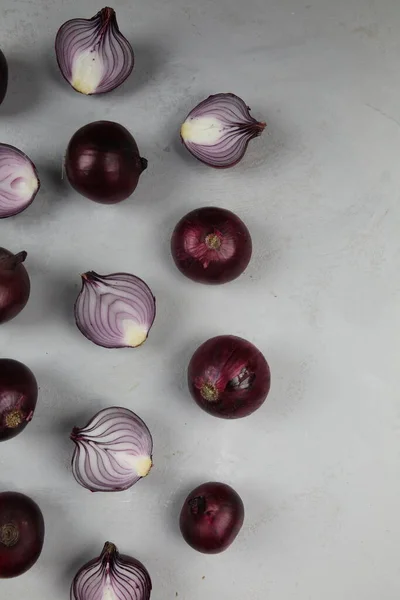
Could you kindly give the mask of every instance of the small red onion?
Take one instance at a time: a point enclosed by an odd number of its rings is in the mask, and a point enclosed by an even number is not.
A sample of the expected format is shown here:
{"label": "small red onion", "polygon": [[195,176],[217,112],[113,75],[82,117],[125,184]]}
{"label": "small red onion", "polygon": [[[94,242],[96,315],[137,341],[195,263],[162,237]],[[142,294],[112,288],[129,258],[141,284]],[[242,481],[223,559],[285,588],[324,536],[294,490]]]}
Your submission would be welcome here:
{"label": "small red onion", "polygon": [[148,600],[151,594],[152,584],[149,573],[141,562],[132,557],[119,553],[114,543],[106,542],[100,556],[90,561],[79,570],[72,583],[70,596],[70,600]]}
{"label": "small red onion", "polygon": [[103,410],[96,414],[85,427],[72,429],[71,438],[76,445],[72,460],[72,468],[74,477],[79,484],[93,492],[100,491],[106,492],[121,491],[129,488],[142,478],[147,476],[152,466],[152,456],[153,444],[152,437],[146,425],[136,414],[129,410],[121,407],[112,407]]}
{"label": "small red onion", "polygon": [[105,204],[113,204],[121,202],[130,196],[137,187],[140,175],[147,167],[147,160],[141,157],[136,143],[129,131],[117,123],[106,121],[98,121],[89,124],[79,129],[70,140],[67,150],[65,162],[66,174],[70,183],[75,190],[84,196],[94,201]]}
{"label": "small red onion", "polygon": [[126,273],[117,273],[103,276],[91,271],[82,275],[82,287],[75,304],[75,317],[78,328],[85,337],[97,345],[108,348],[134,348],[143,344],[146,340],[155,318],[155,299],[150,289],[144,281],[134,275]]}
{"label": "small red onion", "polygon": [[31,370],[23,364],[15,360],[4,358],[0,360],[0,441],[4,441],[14,437],[23,431],[32,418],[36,405],[38,393],[38,388],[36,380]]}
{"label": "small red onion", "polygon": [[9,578],[18,576],[24,573],[34,565],[40,556],[43,546],[45,529],[43,516],[39,507],[32,499],[20,493],[14,492],[2,492],[0,496],[0,578]]}
{"label": "small red onion", "polygon": [[180,514],[180,527],[182,535],[187,543],[196,550],[203,553],[214,554],[222,552],[228,548],[237,536],[243,524],[244,518],[244,506],[242,500],[235,490],[226,484],[215,482],[208,482],[199,486],[190,493],[185,501]]}
{"label": "small red onion", "polygon": [[93,18],[87,19],[78,18],[70,20],[63,24],[57,33],[55,47],[58,65],[62,74],[68,83],[77,91],[86,95],[106,93],[115,89],[125,81],[132,71],[134,64],[134,54],[131,46],[127,39],[121,34],[117,22],[115,10],[107,7],[100,10]]}
{"label": "small red onion", "polygon": [[178,269],[186,276],[195,281],[210,284],[220,284],[234,280],[245,270],[250,260],[252,252],[252,243],[250,234],[244,223],[233,213],[225,209],[213,207],[206,207],[192,211],[182,218],[176,226],[172,235],[171,246],[172,255]]}
{"label": "small red onion", "polygon": [[0,218],[5,218],[13,216],[25,210],[33,201],[40,188],[40,183],[35,166],[29,158],[20,150],[12,146],[5,144],[0,144]]}
{"label": "small red onion", "polygon": [[7,91],[8,83],[8,65],[5,56],[0,49],[0,105],[1,105],[5,97]]}
{"label": "small red onion", "polygon": [[26,305],[30,295],[30,280],[27,272],[23,264],[28,254],[24,250],[15,255],[3,248],[0,248],[0,324],[9,321],[18,315]]}
{"label": "small red onion", "polygon": [[251,343],[239,337],[228,335],[222,335],[210,339],[202,344],[192,356],[188,369],[188,382],[190,393],[198,405],[207,412],[218,417],[230,419],[248,416],[260,407],[265,400],[270,388],[270,370],[267,362],[261,352]]}
{"label": "small red onion", "polygon": [[231,93],[220,93],[209,97],[198,105],[190,112],[182,126],[180,132],[182,141],[191,154],[204,163],[215,168],[226,168],[234,166],[243,158],[250,140],[260,135],[267,125],[263,122],[258,122],[250,114],[250,109],[241,98]]}

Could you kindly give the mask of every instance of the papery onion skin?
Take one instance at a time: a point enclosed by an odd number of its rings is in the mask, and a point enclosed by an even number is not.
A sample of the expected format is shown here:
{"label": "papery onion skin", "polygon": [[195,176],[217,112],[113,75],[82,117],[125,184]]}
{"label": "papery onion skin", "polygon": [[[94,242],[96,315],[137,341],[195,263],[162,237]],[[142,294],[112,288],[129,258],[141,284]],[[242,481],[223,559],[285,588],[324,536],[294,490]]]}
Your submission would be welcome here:
{"label": "papery onion skin", "polygon": [[71,439],[76,445],[72,459],[72,469],[74,477],[79,484],[93,492],[114,492],[128,489],[149,473],[152,466],[152,460],[153,442],[152,437],[145,423],[134,413],[126,408],[118,407],[113,407],[99,411],[83,428],[75,427],[70,435]]}
{"label": "papery onion skin", "polygon": [[131,46],[127,39],[121,34],[117,22],[115,10],[106,6],[90,19],[81,18],[69,20],[60,27],[56,37],[55,48],[58,65],[63,76],[70,85],[78,92],[87,95],[107,93],[119,87],[128,77],[131,73],[134,65],[134,54]]}
{"label": "papery onion skin", "polygon": [[24,250],[15,255],[8,250],[0,247],[0,324],[8,321],[16,317],[26,305],[30,295],[30,281],[29,276],[23,264],[28,254]]}
{"label": "papery onion skin", "polygon": [[268,395],[271,380],[269,366],[263,355],[254,345],[240,337],[229,335],[222,335],[209,339],[200,346],[192,356],[188,369],[188,384],[190,392],[193,398],[200,407],[211,415],[228,419],[235,419],[250,415],[262,405]]}
{"label": "papery onion skin", "polygon": [[252,254],[252,242],[250,234],[245,224],[233,213],[225,209],[214,207],[205,207],[190,212],[179,221],[174,230],[171,241],[171,252],[177,268],[186,276],[194,281],[209,284],[220,284],[229,282],[240,276],[248,265]]}
{"label": "papery onion skin", "polygon": [[156,301],[148,285],[141,279],[132,274],[124,273],[118,273],[107,275],[100,275],[91,271],[82,275],[82,288],[75,303],[75,318],[77,326],[84,336],[97,345],[107,348],[135,348],[142,345],[146,341],[155,318],[156,310]]}
{"label": "papery onion skin", "polygon": [[149,600],[152,588],[151,578],[145,566],[138,560],[130,556],[119,553],[115,545],[107,541],[100,556],[93,559],[80,568],[71,585],[70,600]]}
{"label": "papery onion skin", "polygon": [[6,95],[8,84],[8,65],[4,54],[0,49],[0,105],[1,105]]}
{"label": "papery onion skin", "polygon": [[77,192],[93,201],[104,204],[113,204],[121,202],[130,196],[136,188],[141,174],[147,167],[147,160],[141,157],[135,140],[128,130],[118,123],[107,121],[98,121],[86,125],[79,129],[72,137],[67,148],[65,163],[66,174],[71,185]]}
{"label": "papery onion skin", "polygon": [[210,554],[216,554],[224,551],[230,546],[237,536],[243,524],[245,511],[242,500],[235,490],[227,484],[216,482],[208,482],[197,487],[187,497],[182,508],[180,516],[180,528],[183,538],[191,547],[200,552]]}
{"label": "papery onion skin", "polygon": [[16,147],[6,144],[0,144],[0,219],[14,216],[25,210],[34,200],[40,188],[40,182],[37,171],[35,166],[28,156]]}
{"label": "papery onion skin", "polygon": [[181,127],[180,134],[181,140],[190,153],[196,158],[205,164],[214,168],[228,168],[234,166],[244,157],[249,141],[262,133],[266,126],[266,122],[259,122],[250,115],[250,109],[241,98],[231,93],[221,93],[210,96],[199,104],[189,113]]}
{"label": "papery onion skin", "polygon": [[43,516],[37,504],[29,497],[17,492],[2,492],[0,496],[0,578],[11,578],[23,574],[35,564],[41,553],[44,540],[45,528]]}
{"label": "papery onion skin", "polygon": [[33,373],[27,366],[17,360],[2,358],[0,361],[0,442],[13,438],[24,430],[26,426],[31,420],[37,403],[38,389],[37,382]]}

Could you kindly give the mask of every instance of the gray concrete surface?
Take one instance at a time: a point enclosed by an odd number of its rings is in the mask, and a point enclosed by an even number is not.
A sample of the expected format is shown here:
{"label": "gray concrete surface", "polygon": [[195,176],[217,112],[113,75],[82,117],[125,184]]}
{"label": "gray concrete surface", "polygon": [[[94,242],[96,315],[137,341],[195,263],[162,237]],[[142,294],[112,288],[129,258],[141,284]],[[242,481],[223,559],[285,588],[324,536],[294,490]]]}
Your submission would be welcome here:
{"label": "gray concrete surface", "polygon": [[[145,562],[153,578],[153,600],[339,600],[398,600],[400,589],[398,551],[400,538],[399,503],[399,300],[400,153],[399,50],[400,5],[398,0],[155,0],[114,2],[121,28],[136,50],[136,72],[117,92],[97,98],[83,97],[72,90],[56,71],[53,44],[57,29],[67,18],[93,16],[102,6],[92,1],[2,0],[0,45],[9,60],[11,76],[8,98],[0,110],[0,140],[23,149],[37,164],[43,187],[33,205],[20,216],[0,222],[1,245],[14,251],[27,250],[33,295],[21,317],[0,328],[0,354],[26,362],[36,373],[41,389],[35,418],[22,435],[0,447],[0,487],[32,494],[42,508],[48,529],[41,561],[22,578],[0,582],[0,598],[16,600],[67,599],[72,576],[82,563],[99,553],[106,539]],[[99,409],[116,403],[134,409],[148,424],[156,440],[152,475],[127,493],[91,495],[74,482],[69,465],[73,447],[67,436],[73,425],[81,425]],[[254,417],[233,423],[214,419],[199,410],[187,395],[184,369],[198,343],[221,332],[246,336],[264,352],[272,369],[272,390],[264,407]],[[148,342],[139,350],[106,351],[87,342],[74,326],[72,306],[80,285],[79,273],[92,269],[104,274],[125,269],[147,279],[158,299],[158,315]],[[116,120],[131,130],[150,165],[132,199],[114,207],[99,206],[77,195],[60,178],[63,153],[72,134],[85,123],[100,119]],[[210,289],[183,279],[169,258],[169,237],[174,224],[188,210],[204,205],[224,206],[236,212],[251,229],[255,255],[245,275],[232,284]],[[255,117],[268,121],[268,134],[251,144],[243,162],[233,170],[214,172],[181,151],[177,131],[188,111],[208,94],[229,90],[245,98]],[[230,482],[243,497],[247,514],[242,534],[226,554],[209,557],[195,553],[181,540],[176,521],[184,496],[195,485],[210,478]]]}

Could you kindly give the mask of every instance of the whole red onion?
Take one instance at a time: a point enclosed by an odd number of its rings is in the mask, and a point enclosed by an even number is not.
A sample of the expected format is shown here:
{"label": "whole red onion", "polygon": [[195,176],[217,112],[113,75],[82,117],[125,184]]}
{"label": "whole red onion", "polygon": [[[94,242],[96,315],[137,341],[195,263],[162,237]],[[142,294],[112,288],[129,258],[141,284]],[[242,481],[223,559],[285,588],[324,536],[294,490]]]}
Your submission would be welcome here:
{"label": "whole red onion", "polygon": [[45,529],[43,516],[39,507],[32,499],[20,493],[14,492],[2,492],[0,496],[0,578],[11,578],[22,574],[32,567],[39,557],[43,546]]}
{"label": "whole red onion", "polygon": [[197,487],[187,497],[182,508],[180,516],[180,528],[182,535],[187,543],[196,550],[203,553],[214,554],[222,552],[230,546],[238,534],[243,524],[244,518],[244,506],[242,500],[235,490],[226,484],[215,482],[208,482]]}
{"label": "whole red onion", "polygon": [[147,160],[141,157],[136,143],[130,132],[118,123],[107,121],[98,121],[86,125],[79,129],[70,140],[67,150],[65,162],[66,173],[69,181],[74,189],[84,196],[94,201],[105,204],[113,204],[123,201],[131,195],[136,188],[141,174],[147,167]]}
{"label": "whole red onion", "polygon": [[27,272],[23,264],[28,254],[24,250],[15,255],[11,252],[3,248],[0,248],[0,324],[12,319],[19,314],[26,304],[29,298],[30,292],[30,280]]}
{"label": "whole red onion", "polygon": [[8,81],[8,65],[5,57],[2,51],[0,49],[0,105],[1,105],[5,97],[7,91]]}
{"label": "whole red onion", "polygon": [[32,418],[36,405],[38,393],[38,387],[35,377],[30,369],[23,364],[15,360],[4,358],[0,360],[0,441],[4,441],[14,437],[24,430],[27,424]]}
{"label": "whole red onion", "polygon": [[188,369],[188,382],[190,393],[199,406],[209,413],[215,416],[230,419],[248,416],[260,407],[265,400],[270,388],[270,370],[268,364],[263,355],[253,344],[239,337],[228,335],[222,335],[210,339],[202,344],[192,356]]}
{"label": "whole red onion", "polygon": [[219,284],[231,281],[238,277],[246,268],[250,260],[252,252],[252,242],[250,234],[245,224],[233,213],[225,209],[214,207],[205,207],[190,212],[179,221],[174,230],[171,242],[171,252],[176,265],[183,274],[194,281],[211,284]]}

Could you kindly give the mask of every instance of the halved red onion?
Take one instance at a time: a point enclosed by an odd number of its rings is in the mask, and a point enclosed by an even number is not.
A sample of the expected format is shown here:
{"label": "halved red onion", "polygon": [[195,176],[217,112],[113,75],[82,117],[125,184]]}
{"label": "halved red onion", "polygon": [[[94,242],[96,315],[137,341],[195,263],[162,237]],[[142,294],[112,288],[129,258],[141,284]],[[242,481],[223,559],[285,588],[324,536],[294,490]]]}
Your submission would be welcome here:
{"label": "halved red onion", "polygon": [[1,105],[5,97],[7,91],[8,83],[8,66],[7,61],[2,51],[0,49],[0,105]]}
{"label": "halved red onion", "polygon": [[10,145],[4,144],[0,144],[0,218],[5,218],[13,216],[25,210],[33,201],[40,187],[40,183],[35,166],[29,158],[20,150]]}
{"label": "halved red onion", "polygon": [[150,575],[142,563],[135,558],[119,553],[114,543],[106,542],[100,557],[91,560],[78,571],[72,583],[70,596],[72,600],[149,600],[152,587]]}
{"label": "halved red onion", "polygon": [[113,90],[123,83],[131,73],[134,65],[134,55],[131,45],[121,33],[118,26],[114,9],[105,7],[90,19],[77,18],[68,21],[61,26],[56,37],[55,47],[58,65],[62,74],[66,80],[76,91],[88,95],[105,93]]}
{"label": "halved red onion", "polygon": [[156,311],[155,298],[147,284],[139,278],[131,274],[125,273],[118,273],[103,276],[91,271],[82,275],[82,288],[75,304],[75,317],[78,328],[89,340],[98,345],[109,348],[138,347],[145,342],[154,321]]}
{"label": "halved red onion", "polygon": [[215,168],[226,168],[234,166],[243,158],[249,142],[252,138],[259,136],[266,127],[266,123],[256,121],[250,114],[250,109],[241,98],[231,93],[220,93],[209,97],[198,105],[190,112],[182,126],[180,133],[182,141],[191,154],[204,163]]}
{"label": "halved red onion", "polygon": [[152,437],[145,423],[134,413],[126,408],[118,407],[111,407],[101,411],[94,416],[84,428],[75,427],[70,436],[76,445],[72,460],[72,468],[74,477],[79,484],[93,492],[101,491],[106,492],[121,491],[129,488],[142,478],[147,476],[152,466],[152,456],[153,444]]}

